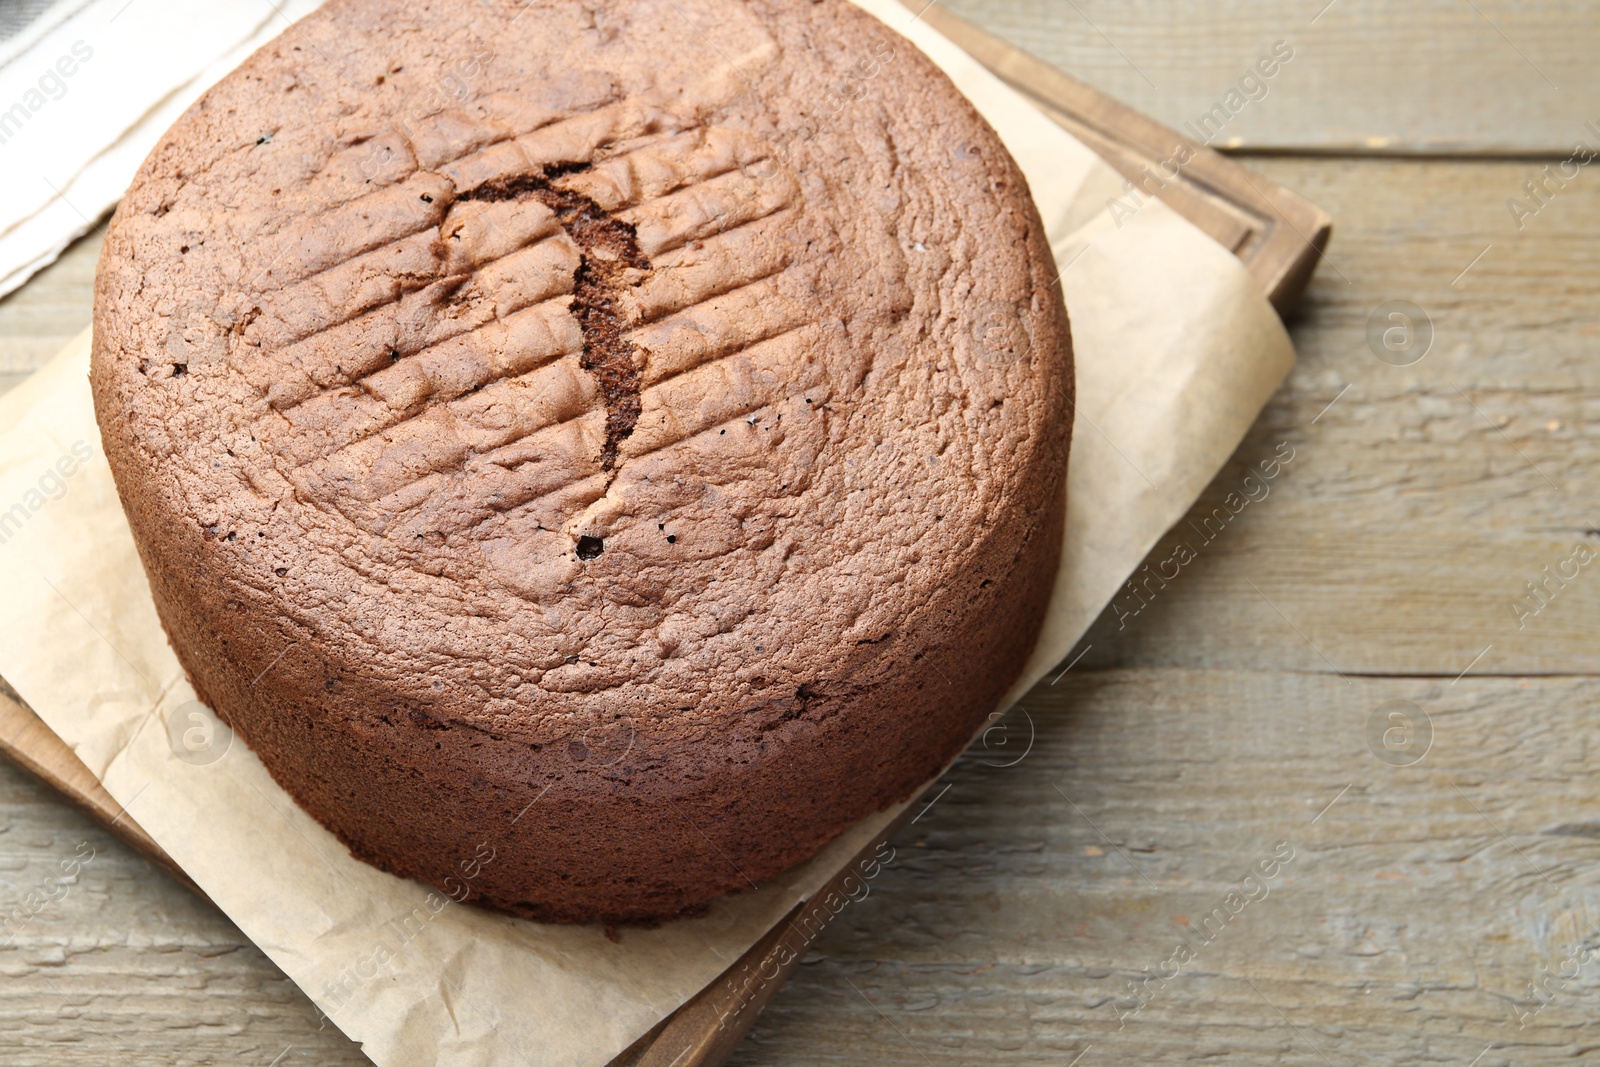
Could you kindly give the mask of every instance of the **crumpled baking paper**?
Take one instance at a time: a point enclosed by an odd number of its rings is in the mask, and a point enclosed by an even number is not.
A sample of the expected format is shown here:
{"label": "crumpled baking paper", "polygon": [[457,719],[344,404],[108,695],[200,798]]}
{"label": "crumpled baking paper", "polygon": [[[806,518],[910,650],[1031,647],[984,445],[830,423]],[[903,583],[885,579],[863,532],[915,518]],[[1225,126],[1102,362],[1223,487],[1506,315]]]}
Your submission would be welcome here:
{"label": "crumpled baking paper", "polygon": [[[607,938],[601,928],[540,925],[468,907],[356,861],[277,787],[251,752],[196,702],[162,631],[101,450],[87,381],[88,333],[0,402],[0,672],[75,751],[111,793],[229,916],[379,1065],[603,1065],[709,983],[890,823],[898,808],[864,820],[810,861],[759,888],[721,900],[706,917]],[[1063,562],[1043,637],[1006,707],[1064,657],[1132,570],[1225,462],[1294,360],[1289,339],[1266,299],[1237,259],[1157,201],[1116,225],[1104,209],[1122,180],[1091,152],[893,0],[857,0],[912,40],[947,71],[998,130],[1030,179],[1057,257],[1076,344],[1078,389]],[[493,860],[490,841],[462,869]]]}

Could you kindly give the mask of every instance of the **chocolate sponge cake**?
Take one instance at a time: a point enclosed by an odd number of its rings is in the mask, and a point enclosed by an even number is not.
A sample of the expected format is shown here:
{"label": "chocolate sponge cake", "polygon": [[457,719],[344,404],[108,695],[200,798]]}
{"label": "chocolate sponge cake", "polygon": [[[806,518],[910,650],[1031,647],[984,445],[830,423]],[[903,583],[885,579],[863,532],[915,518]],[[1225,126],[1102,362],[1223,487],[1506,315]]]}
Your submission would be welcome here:
{"label": "chocolate sponge cake", "polygon": [[252,57],[189,110],[147,159],[109,227],[97,282],[92,384],[103,440],[164,627],[193,684],[301,806],[367,862],[483,904],[546,921],[651,921],[691,911],[806,859],[853,821],[906,797],[958,752],[1016,677],[1040,628],[1060,551],[1072,389],[1068,328],[1048,247],[1023,177],[994,134],[947,79],[908,43],[845,0],[505,0],[495,3],[334,0]]}

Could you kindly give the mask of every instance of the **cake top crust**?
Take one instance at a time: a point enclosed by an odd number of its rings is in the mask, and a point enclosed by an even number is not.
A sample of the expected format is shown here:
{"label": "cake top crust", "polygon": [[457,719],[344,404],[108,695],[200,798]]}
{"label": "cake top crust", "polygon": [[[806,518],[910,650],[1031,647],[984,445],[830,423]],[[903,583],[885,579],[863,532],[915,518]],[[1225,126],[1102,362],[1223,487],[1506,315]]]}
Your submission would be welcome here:
{"label": "cake top crust", "polygon": [[471,727],[532,745],[582,745],[622,722],[688,743],[778,726],[811,696],[871,688],[895,668],[877,653],[886,635],[912,629],[947,639],[962,620],[921,617],[931,589],[976,566],[1021,493],[1020,472],[1063,441],[1071,387],[1066,318],[1026,182],[981,117],[912,45],[843,0],[655,0],[457,4],[334,0],[246,62],[188,111],[146,161],[108,232],[97,288],[93,379],[97,408],[126,502],[203,529],[200,567],[231,606],[271,606],[257,640],[230,653],[266,671],[289,644],[316,640],[325,690],[379,686],[370,713]]}

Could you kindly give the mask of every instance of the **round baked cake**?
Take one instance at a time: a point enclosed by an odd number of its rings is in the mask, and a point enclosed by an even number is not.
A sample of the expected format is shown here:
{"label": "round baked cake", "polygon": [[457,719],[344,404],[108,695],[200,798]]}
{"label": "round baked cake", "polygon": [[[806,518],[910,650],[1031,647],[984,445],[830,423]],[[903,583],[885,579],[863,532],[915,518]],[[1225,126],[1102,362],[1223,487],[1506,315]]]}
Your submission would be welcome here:
{"label": "round baked cake", "polygon": [[300,805],[366,862],[518,915],[553,921],[650,921],[687,913],[806,859],[855,820],[907,797],[960,751],[1019,673],[1041,626],[1061,548],[1072,390],[1069,333],[1050,253],[1024,178],[986,122],[918,50],[846,0],[507,0],[497,3],[334,0],[261,50],[189,109],[144,164],[109,228],[97,280],[92,385],[106,452],[167,633],[194,686]]}

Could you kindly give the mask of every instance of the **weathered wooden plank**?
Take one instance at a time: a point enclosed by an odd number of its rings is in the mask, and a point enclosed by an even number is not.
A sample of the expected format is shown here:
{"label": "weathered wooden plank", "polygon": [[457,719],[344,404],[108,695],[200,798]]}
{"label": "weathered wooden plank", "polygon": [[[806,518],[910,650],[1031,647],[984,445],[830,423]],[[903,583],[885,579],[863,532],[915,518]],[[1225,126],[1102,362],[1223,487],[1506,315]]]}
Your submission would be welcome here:
{"label": "weathered wooden plank", "polygon": [[[1533,168],[1528,164],[1256,159],[1266,173],[1326,206],[1340,221],[1339,233],[1294,322],[1300,361],[1237,455],[1187,518],[1150,556],[1143,599],[1128,591],[1091,633],[1087,664],[1218,666],[1454,676],[1488,648],[1473,670],[1491,672],[1600,672],[1600,567],[1582,566],[1565,586],[1552,582],[1536,615],[1525,582],[1544,582],[1581,543],[1600,548],[1600,360],[1600,323],[1592,294],[1600,289],[1600,199],[1591,183],[1562,192],[1518,233],[1504,203]],[[1394,367],[1376,358],[1366,336],[1373,311],[1390,300],[1409,300],[1427,310],[1435,332],[1431,352],[1410,367]],[[1293,460],[1271,481],[1245,479],[1281,447],[1293,450]],[[1230,514],[1228,493],[1251,494],[1265,497]],[[1179,539],[1185,539],[1197,558],[1178,567]]]}
{"label": "weathered wooden plank", "polygon": [[1246,0],[1225,4],[1178,0],[939,0],[946,7],[1167,124],[1180,128],[1210,112],[1279,40],[1294,49],[1294,57],[1221,127],[1215,146],[1349,152],[1551,152],[1567,150],[1581,136],[1600,149],[1600,134],[1583,132],[1585,123],[1600,122],[1600,69],[1592,59],[1600,48],[1600,22],[1589,5],[1572,2],[1529,5],[1513,0],[1412,0],[1306,0],[1288,5],[1274,0]]}
{"label": "weathered wooden plank", "polygon": [[1131,183],[1124,211],[1148,194],[1159,198],[1208,236],[1237,255],[1282,316],[1295,307],[1318,264],[1332,229],[1332,218],[1317,205],[1238,163],[1033,57],[974,24],[937,7],[925,7],[916,0],[900,0],[930,25],[969,53],[1099,155]]}
{"label": "weathered wooden plank", "polygon": [[[1303,674],[1168,669],[1072,673],[1052,695],[1032,699],[1033,749],[1014,767],[999,745],[969,754],[948,778],[949,792],[906,834],[869,898],[845,910],[732,1063],[1037,1064],[1105,1064],[1221,1061],[1232,1064],[1421,1063],[1566,1063],[1600,1039],[1592,999],[1600,974],[1593,962],[1540,1003],[1527,990],[1583,943],[1600,940],[1596,887],[1600,850],[1586,771],[1592,683],[1582,679],[1350,680]],[[1421,762],[1402,768],[1377,759],[1367,744],[1367,721],[1386,700],[1413,700],[1431,720],[1434,741]],[[1167,982],[1139,983],[1186,943],[1193,954]],[[1028,725],[1014,720],[1010,746],[1020,755]],[[1292,854],[1269,879],[1255,865]],[[1203,919],[1220,907],[1231,922]]]}

